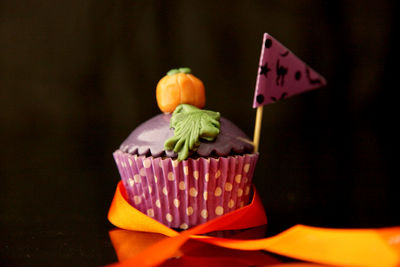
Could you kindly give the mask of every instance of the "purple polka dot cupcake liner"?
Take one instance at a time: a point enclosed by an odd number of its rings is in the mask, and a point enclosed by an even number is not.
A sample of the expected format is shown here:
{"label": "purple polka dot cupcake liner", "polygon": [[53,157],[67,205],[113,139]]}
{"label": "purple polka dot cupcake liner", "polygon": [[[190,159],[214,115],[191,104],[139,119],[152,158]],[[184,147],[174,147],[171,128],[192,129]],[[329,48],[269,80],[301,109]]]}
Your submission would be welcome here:
{"label": "purple polka dot cupcake liner", "polygon": [[242,207],[249,203],[252,179],[256,163],[258,158],[258,154],[248,154],[214,158],[202,158],[179,161],[169,158],[139,156],[130,154],[117,150],[113,155],[120,173],[122,182],[126,190],[128,201],[132,206],[149,216],[169,227],[184,229],[197,225]]}

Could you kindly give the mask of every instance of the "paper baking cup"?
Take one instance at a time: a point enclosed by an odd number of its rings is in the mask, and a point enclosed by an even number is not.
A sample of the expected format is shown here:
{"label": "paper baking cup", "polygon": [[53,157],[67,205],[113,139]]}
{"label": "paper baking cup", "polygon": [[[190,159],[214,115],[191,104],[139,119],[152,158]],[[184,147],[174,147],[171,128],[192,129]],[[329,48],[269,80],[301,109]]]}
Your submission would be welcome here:
{"label": "paper baking cup", "polygon": [[180,162],[170,158],[135,156],[118,150],[113,154],[124,186],[126,190],[129,203],[137,209],[169,227],[185,229],[200,224],[246,205],[249,201],[252,179],[258,154],[252,154],[215,158],[208,158],[188,159]]}

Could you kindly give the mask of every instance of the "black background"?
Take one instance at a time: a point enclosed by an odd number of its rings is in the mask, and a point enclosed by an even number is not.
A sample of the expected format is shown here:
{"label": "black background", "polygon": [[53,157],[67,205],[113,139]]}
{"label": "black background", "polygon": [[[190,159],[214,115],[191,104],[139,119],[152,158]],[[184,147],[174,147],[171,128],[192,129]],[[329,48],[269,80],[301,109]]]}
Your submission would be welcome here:
{"label": "black background", "polygon": [[155,100],[155,84],[171,68],[185,66],[191,67],[195,75],[203,80],[207,91],[206,108],[219,111],[252,137],[255,111],[251,108],[263,32],[268,32],[325,77],[329,83],[327,87],[285,100],[265,107],[260,149],[261,153],[255,176],[255,183],[262,197],[269,220],[269,234],[274,234],[298,223],[328,227],[380,227],[400,224],[399,206],[400,198],[396,185],[398,150],[398,101],[395,94],[398,89],[398,40],[395,25],[397,6],[394,1],[323,1],[317,0],[279,1],[148,1],[0,1],[0,142],[1,146],[0,175],[0,265],[102,265],[117,260],[107,234],[112,227],[106,216],[119,176],[111,154],[139,123],[159,113]]}

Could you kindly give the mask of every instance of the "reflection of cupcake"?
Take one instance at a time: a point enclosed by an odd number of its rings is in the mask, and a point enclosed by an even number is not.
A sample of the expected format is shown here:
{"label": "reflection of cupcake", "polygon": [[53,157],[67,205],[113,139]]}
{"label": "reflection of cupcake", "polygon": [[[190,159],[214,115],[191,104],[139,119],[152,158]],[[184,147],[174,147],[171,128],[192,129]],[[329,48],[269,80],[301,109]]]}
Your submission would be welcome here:
{"label": "reflection of cupcake", "polygon": [[[171,72],[159,82],[157,90],[157,100],[161,109],[166,112],[161,102],[168,103],[169,112],[175,110],[172,114],[165,113],[156,116],[137,127],[122,144],[114,155],[129,202],[140,211],[170,227],[184,229],[204,222],[239,208],[248,203],[252,178],[258,154],[252,154],[253,146],[245,134],[231,122],[215,112],[198,109],[191,105],[196,105],[200,107],[204,106],[204,90],[202,82],[189,73],[189,69],[180,69]],[[198,97],[187,100],[181,98],[183,90],[188,96],[192,90],[197,90],[196,94],[200,94],[200,102]],[[179,94],[180,99],[166,100],[161,98],[168,96],[164,91],[161,95],[159,90],[165,90],[172,94]],[[165,84],[167,88],[159,89]]]}

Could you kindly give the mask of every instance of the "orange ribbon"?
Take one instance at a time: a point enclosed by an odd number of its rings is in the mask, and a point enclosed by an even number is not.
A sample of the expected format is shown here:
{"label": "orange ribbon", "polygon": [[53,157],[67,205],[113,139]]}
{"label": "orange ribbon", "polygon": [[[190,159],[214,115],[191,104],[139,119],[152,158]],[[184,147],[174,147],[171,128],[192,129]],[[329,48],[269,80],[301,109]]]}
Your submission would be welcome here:
{"label": "orange ribbon", "polygon": [[121,182],[117,186],[116,192],[109,211],[108,218],[111,223],[122,229],[161,234],[167,236],[135,256],[121,262],[118,266],[157,266],[175,254],[183,244],[190,239],[196,240],[217,246],[236,250],[251,251],[263,250],[295,259],[324,264],[343,266],[398,266],[400,262],[400,227],[396,227],[377,229],[329,229],[297,225],[273,237],[249,240],[243,240],[220,238],[200,235],[221,230],[245,229],[263,225],[267,222],[264,209],[255,189],[251,204],[205,223],[179,233],[138,211],[127,202],[125,190]]}

